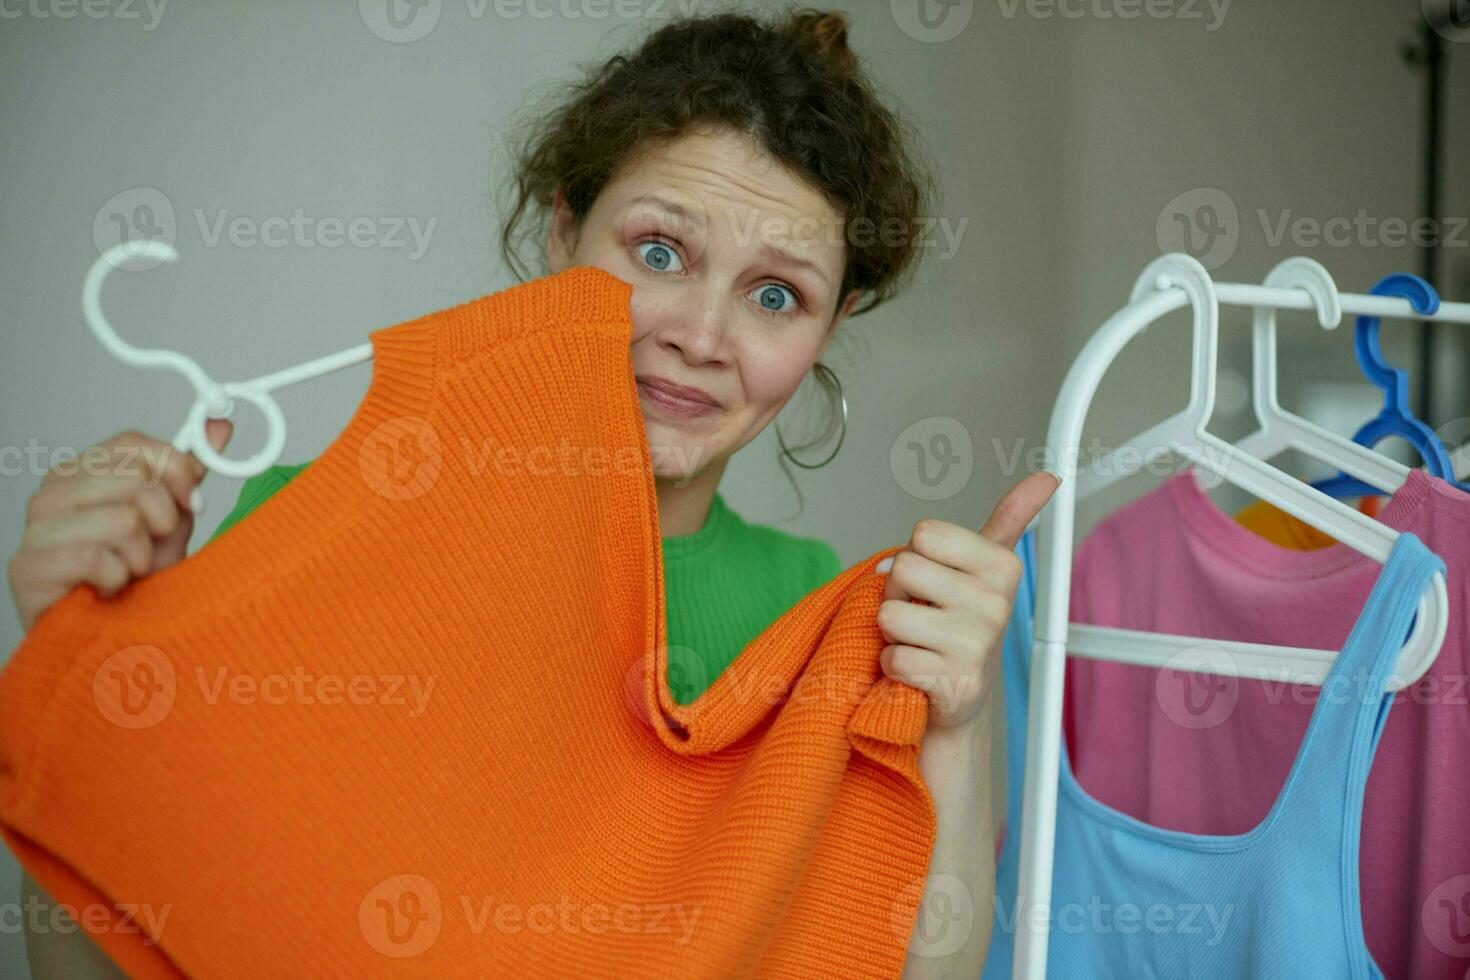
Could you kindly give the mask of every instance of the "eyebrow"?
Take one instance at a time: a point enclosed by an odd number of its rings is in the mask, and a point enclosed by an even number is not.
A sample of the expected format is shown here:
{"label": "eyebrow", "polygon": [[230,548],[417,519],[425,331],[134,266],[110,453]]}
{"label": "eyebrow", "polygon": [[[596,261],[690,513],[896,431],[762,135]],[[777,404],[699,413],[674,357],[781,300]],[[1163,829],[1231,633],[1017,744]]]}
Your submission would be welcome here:
{"label": "eyebrow", "polygon": [[[827,273],[814,263],[784,248],[768,242],[761,245],[759,253],[762,257],[807,270],[825,285],[830,284],[830,278]],[[640,195],[629,202],[629,211],[636,204],[651,204],[666,210],[679,219],[703,229],[707,225],[703,214],[690,211],[677,203],[656,195]]]}
{"label": "eyebrow", "polygon": [[703,213],[689,211],[679,204],[665,198],[652,194],[644,194],[629,201],[629,211],[635,205],[643,203],[655,205],[664,209],[684,220],[703,228],[706,224]]}
{"label": "eyebrow", "polygon": [[766,242],[760,249],[760,254],[776,261],[784,261],[794,266],[808,270],[825,285],[830,281],[828,275],[814,263],[787,250]]}

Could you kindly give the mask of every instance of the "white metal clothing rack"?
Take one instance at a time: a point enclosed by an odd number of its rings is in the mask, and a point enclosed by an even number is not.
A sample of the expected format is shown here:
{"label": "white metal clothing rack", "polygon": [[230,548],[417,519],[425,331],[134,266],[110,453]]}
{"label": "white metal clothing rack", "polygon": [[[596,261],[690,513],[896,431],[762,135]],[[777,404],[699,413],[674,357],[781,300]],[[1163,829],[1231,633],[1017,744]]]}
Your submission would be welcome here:
{"label": "white metal clothing rack", "polygon": [[[1278,266],[1263,284],[1214,283],[1205,268],[1188,255],[1173,253],[1153,261],[1137,280],[1129,302],[1098,329],[1069,368],[1051,417],[1047,437],[1051,459],[1078,460],[1084,420],[1100,381],[1122,348],[1157,319],[1188,304],[1194,308],[1194,345],[1189,406],[1063,482],[1039,516],[1037,609],[1031,665],[1012,980],[1045,978],[1062,724],[1064,665],[1067,654],[1113,661],[1320,685],[1339,651],[1251,644],[1068,623],[1076,501],[1167,452],[1179,453],[1200,469],[1240,487],[1378,561],[1385,561],[1399,533],[1267,464],[1264,458],[1295,447],[1389,493],[1403,484],[1408,468],[1282,410],[1275,402],[1274,310],[1315,310],[1322,327],[1334,328],[1343,313],[1470,324],[1470,303],[1442,303],[1434,313],[1423,316],[1403,298],[1339,293],[1325,269],[1308,259],[1290,259]],[[1233,446],[1205,431],[1213,409],[1218,345],[1218,309],[1221,304],[1255,309],[1255,403],[1262,430]],[[1401,652],[1388,688],[1395,691],[1424,675],[1442,645],[1449,617],[1444,577],[1437,573],[1420,602],[1414,629]]]}

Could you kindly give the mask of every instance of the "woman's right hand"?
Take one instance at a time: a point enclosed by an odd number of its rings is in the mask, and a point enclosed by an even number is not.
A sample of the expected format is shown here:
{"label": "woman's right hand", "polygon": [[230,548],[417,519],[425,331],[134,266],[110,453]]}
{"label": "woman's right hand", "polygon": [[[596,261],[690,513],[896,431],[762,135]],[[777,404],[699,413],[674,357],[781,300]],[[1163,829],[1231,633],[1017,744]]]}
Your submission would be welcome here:
{"label": "woman's right hand", "polygon": [[[26,525],[20,546],[9,565],[8,578],[23,630],[28,631],[38,616],[80,583],[91,583],[100,597],[110,597],[131,581],[181,561],[195,522],[188,498],[208,471],[192,453],[182,453],[162,440],[128,429],[49,470],[27,504]],[[228,419],[206,420],[206,437],[217,452],[223,450],[233,431]]]}

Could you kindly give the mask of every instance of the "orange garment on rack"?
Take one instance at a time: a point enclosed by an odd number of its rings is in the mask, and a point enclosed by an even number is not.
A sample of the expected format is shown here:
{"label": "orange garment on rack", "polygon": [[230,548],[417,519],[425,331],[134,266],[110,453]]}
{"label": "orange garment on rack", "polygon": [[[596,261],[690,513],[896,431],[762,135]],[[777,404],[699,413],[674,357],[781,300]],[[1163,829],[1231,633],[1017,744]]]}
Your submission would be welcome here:
{"label": "orange garment on rack", "polygon": [[872,566],[902,547],[884,549],[813,591],[761,634],[697,700],[681,707],[668,691],[660,540],[654,480],[630,358],[632,286],[595,267],[576,267],[373,333],[372,383],[346,428],[320,458],[237,526],[176,565],[133,583],[110,601],[81,586],[42,614],[0,674],[0,830],[22,863],[132,977],[393,976],[434,977],[896,977],[901,971],[935,837],[934,804],[916,765],[929,707],[923,692],[882,675],[877,614],[885,584]]}
{"label": "orange garment on rack", "polygon": [[[1263,500],[1256,500],[1235,514],[1235,521],[1269,541],[1289,549],[1302,551],[1315,550],[1338,544],[1338,540]],[[1359,497],[1358,511],[1376,519],[1382,505],[1382,498],[1378,496]]]}

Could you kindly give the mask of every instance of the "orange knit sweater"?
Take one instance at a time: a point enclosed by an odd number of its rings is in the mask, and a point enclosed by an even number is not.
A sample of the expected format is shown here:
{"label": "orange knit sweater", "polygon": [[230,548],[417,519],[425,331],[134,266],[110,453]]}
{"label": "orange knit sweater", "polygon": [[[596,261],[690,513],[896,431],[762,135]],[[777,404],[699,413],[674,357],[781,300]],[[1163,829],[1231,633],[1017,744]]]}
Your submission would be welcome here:
{"label": "orange knit sweater", "polygon": [[375,357],[370,387],[346,428],[315,463],[226,535],[107,601],[83,585],[44,613],[0,673],[0,831],[26,868],[133,977],[392,976],[419,977],[892,977],[900,974],[934,840],[934,804],[915,764],[929,709],[924,693],[881,675],[876,614],[885,586],[872,567],[900,547],[878,552],[811,593],[748,646],[698,700],[681,707],[668,692],[659,525],[652,470],[629,358],[631,285],[593,267],[577,267],[370,334]]}

